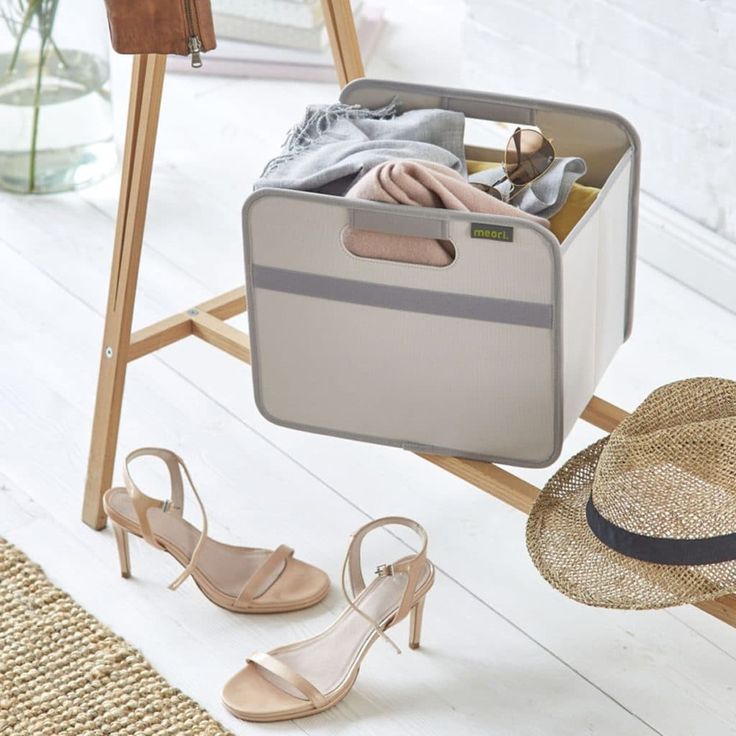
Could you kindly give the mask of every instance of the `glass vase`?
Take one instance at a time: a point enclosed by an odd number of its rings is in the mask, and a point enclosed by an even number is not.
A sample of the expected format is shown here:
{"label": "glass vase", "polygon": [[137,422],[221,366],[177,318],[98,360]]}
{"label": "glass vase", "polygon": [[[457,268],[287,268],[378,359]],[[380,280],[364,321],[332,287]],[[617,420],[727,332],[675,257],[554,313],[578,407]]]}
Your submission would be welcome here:
{"label": "glass vase", "polygon": [[109,49],[103,2],[86,0],[0,0],[0,189],[16,192],[59,192],[83,187],[101,179],[114,168],[116,159],[109,85]]}

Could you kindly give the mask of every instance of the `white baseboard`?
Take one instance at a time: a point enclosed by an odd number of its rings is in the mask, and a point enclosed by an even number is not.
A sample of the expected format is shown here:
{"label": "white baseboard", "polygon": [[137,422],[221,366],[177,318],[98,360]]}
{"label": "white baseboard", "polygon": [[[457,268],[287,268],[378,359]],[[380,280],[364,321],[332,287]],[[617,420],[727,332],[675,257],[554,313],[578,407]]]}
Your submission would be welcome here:
{"label": "white baseboard", "polygon": [[642,193],[640,204],[638,254],[641,259],[736,314],[736,244],[715,233],[707,228],[647,195]]}

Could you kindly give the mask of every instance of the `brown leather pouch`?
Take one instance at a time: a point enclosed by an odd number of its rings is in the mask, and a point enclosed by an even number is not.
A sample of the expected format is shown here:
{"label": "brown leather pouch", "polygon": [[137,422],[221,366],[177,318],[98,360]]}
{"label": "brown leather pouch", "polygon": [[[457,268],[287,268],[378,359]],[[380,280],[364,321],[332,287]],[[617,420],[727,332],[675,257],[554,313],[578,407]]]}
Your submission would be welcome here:
{"label": "brown leather pouch", "polygon": [[216,42],[210,0],[105,0],[113,47],[117,52],[125,54],[167,54],[192,55],[192,66],[198,67],[202,65],[200,53],[216,48]]}

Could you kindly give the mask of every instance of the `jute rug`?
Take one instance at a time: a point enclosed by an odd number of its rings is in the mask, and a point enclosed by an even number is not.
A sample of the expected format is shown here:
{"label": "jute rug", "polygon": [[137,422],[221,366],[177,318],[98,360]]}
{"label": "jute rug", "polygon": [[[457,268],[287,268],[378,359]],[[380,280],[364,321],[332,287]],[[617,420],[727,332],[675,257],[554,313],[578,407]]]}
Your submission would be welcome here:
{"label": "jute rug", "polygon": [[98,736],[232,736],[224,728],[187,696],[171,686],[147,663],[143,656],[73,601],[69,596],[50,583],[41,569],[5,540],[0,539],[0,735],[5,736]]}

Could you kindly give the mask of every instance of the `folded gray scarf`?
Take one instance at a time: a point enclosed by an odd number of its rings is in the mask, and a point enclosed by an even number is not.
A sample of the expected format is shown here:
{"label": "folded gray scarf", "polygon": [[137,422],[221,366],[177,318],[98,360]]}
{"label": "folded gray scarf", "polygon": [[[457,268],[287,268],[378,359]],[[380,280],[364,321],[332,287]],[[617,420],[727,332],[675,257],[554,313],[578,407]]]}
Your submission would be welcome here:
{"label": "folded gray scarf", "polygon": [[294,129],[283,146],[281,154],[268,163],[253,189],[276,187],[343,195],[368,170],[388,160],[400,158],[429,161],[444,165],[466,176],[463,141],[465,119],[463,113],[438,109],[411,110],[401,114],[395,101],[377,110],[341,104],[308,108],[303,122]]}
{"label": "folded gray scarf", "polygon": [[[584,159],[577,157],[560,157],[555,159],[548,169],[544,173],[511,199],[511,203],[525,212],[548,219],[556,214],[566,202],[573,184],[586,173],[587,168]],[[490,187],[505,176],[501,166],[472,174],[469,178],[470,183],[478,183]],[[511,184],[507,181],[498,186],[502,193],[506,193]]]}

